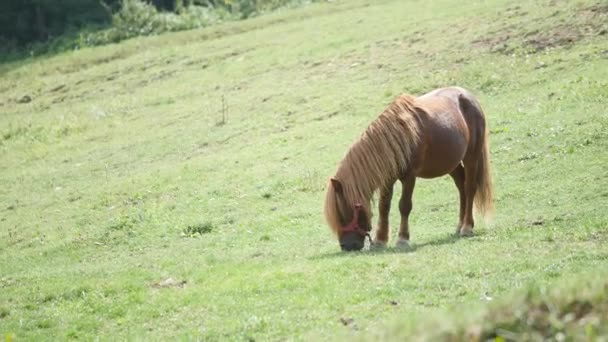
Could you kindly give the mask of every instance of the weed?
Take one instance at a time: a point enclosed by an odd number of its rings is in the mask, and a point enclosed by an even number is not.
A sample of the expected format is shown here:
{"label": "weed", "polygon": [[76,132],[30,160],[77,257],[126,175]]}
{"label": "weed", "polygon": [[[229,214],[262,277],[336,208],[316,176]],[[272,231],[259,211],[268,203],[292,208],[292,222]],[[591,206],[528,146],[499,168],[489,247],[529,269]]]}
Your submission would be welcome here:
{"label": "weed", "polygon": [[527,153],[518,158],[518,161],[522,162],[524,161],[533,160],[539,157],[540,155],[536,152],[529,152],[531,153]]}
{"label": "weed", "polygon": [[192,225],[188,225],[185,229],[184,227],[183,233],[185,236],[192,237],[210,233],[214,230],[214,225],[210,222],[205,222],[203,223],[196,224]]}
{"label": "weed", "polygon": [[7,308],[0,307],[0,319],[1,319],[5,318],[9,316],[10,312]]}

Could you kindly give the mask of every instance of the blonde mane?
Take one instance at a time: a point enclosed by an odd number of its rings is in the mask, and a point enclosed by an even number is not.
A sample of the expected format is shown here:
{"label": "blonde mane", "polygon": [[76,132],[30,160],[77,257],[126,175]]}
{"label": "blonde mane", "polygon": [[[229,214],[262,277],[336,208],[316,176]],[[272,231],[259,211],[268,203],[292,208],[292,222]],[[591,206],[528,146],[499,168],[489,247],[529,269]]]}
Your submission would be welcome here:
{"label": "blonde mane", "polygon": [[[356,142],[352,144],[349,150],[339,165],[334,178],[340,181],[347,204],[351,209],[356,202],[362,204],[370,218],[369,202],[375,191],[381,187],[390,185],[404,173],[410,163],[414,149],[420,138],[420,126],[417,116],[420,110],[425,110],[415,103],[415,98],[409,95],[400,95],[369,125]],[[348,208],[341,208],[337,200],[334,187],[330,182],[327,188],[324,211],[327,222],[334,232],[338,232],[342,225],[341,214],[347,212]]]}

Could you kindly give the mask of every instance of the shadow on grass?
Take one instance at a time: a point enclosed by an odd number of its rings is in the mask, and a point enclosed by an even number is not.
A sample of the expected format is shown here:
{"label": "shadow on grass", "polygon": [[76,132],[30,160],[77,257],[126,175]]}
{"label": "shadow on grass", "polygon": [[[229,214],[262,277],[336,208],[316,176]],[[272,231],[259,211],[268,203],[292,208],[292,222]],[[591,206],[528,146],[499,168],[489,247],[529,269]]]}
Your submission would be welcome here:
{"label": "shadow on grass", "polygon": [[321,254],[310,258],[311,260],[345,257],[368,255],[373,256],[373,255],[392,254],[403,254],[412,253],[422,248],[436,246],[458,243],[462,241],[482,241],[475,238],[485,235],[485,230],[478,230],[473,237],[461,237],[455,234],[448,234],[419,244],[415,243],[411,243],[409,247],[405,248],[390,246],[380,249],[370,249],[369,247],[365,248],[361,251],[355,252],[347,252],[339,251]]}

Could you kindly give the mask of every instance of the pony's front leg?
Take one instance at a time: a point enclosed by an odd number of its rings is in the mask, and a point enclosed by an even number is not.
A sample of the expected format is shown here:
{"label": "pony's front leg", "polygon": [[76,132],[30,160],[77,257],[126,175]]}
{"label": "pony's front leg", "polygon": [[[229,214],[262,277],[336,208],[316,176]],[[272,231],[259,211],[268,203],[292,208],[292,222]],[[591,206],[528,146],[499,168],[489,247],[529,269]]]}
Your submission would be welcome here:
{"label": "pony's front leg", "polygon": [[399,238],[397,242],[397,247],[402,248],[409,248],[410,233],[409,232],[409,224],[408,219],[412,209],[412,197],[416,179],[415,175],[409,175],[401,180],[402,186],[402,195],[400,201],[399,206],[401,217],[401,222],[399,234]]}
{"label": "pony's front leg", "polygon": [[376,236],[373,242],[373,247],[381,248],[386,246],[388,241],[389,231],[389,217],[391,202],[393,194],[393,187],[394,183],[391,184],[380,189],[379,207],[379,216],[378,227],[376,232]]}

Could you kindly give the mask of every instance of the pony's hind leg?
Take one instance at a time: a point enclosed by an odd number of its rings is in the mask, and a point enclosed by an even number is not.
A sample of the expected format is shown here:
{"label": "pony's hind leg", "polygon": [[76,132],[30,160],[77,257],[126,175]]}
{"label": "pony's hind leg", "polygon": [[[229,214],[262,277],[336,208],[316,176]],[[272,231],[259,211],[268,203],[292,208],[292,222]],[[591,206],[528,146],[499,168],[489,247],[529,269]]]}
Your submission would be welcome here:
{"label": "pony's hind leg", "polygon": [[399,238],[397,242],[397,247],[409,247],[410,234],[409,231],[409,224],[408,220],[413,206],[412,203],[412,196],[415,184],[416,179],[415,175],[409,175],[401,180],[402,186],[402,193],[401,198],[399,203],[399,207],[401,216],[401,221],[399,234]]}
{"label": "pony's hind leg", "polygon": [[466,206],[465,180],[465,171],[463,165],[459,164],[450,174],[450,175],[454,181],[459,193],[460,206],[459,213],[459,219],[458,224],[456,228],[456,234],[459,234],[461,229],[463,225]]}
{"label": "pony's hind leg", "polygon": [[477,190],[477,160],[474,158],[465,158],[464,162],[463,160],[465,179],[464,185],[465,195],[465,208],[463,220],[460,230],[460,236],[469,236],[473,235],[474,220],[473,215],[473,207],[475,194]]}
{"label": "pony's hind leg", "polygon": [[379,205],[379,217],[378,228],[376,232],[376,236],[372,246],[381,248],[385,246],[388,242],[389,230],[389,215],[392,197],[393,195],[393,183],[389,183],[391,184],[381,188],[380,192]]}

